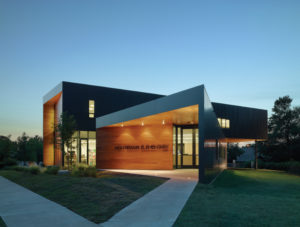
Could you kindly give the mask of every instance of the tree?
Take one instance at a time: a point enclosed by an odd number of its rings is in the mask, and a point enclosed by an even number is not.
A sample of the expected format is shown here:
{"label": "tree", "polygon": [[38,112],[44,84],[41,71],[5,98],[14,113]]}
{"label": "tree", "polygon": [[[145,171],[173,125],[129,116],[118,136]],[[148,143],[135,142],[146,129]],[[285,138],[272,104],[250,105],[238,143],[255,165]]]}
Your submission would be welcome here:
{"label": "tree", "polygon": [[37,163],[43,160],[43,139],[39,136],[36,135],[36,136],[29,138],[27,143],[26,146],[26,159],[28,160],[37,162]]}
{"label": "tree", "polygon": [[0,136],[0,162],[6,159],[10,156],[10,151],[11,145],[10,136],[6,137],[4,136]]}
{"label": "tree", "polygon": [[228,147],[228,162],[231,163],[232,163],[232,161],[237,159],[238,156],[242,155],[245,151],[238,146],[238,144],[230,144]]}
{"label": "tree", "polygon": [[15,147],[13,142],[10,140],[10,136],[0,136],[0,168],[1,168],[7,165],[15,165],[16,163],[17,162],[13,159],[14,153],[13,154],[14,147]]}
{"label": "tree", "polygon": [[27,159],[28,156],[32,156],[26,153],[28,152],[25,151],[27,151],[26,147],[29,139],[29,135],[28,137],[24,131],[23,134],[17,138],[16,142],[17,146],[17,151],[16,158],[21,161],[32,161]]}
{"label": "tree", "polygon": [[300,134],[299,128],[300,118],[300,107],[291,108],[292,99],[288,96],[284,96],[276,100],[272,109],[273,113],[269,120],[268,128],[269,130],[269,139],[271,143],[276,144],[284,144],[288,146],[292,140],[299,138]]}
{"label": "tree", "polygon": [[[73,115],[69,115],[67,112],[63,112],[60,116],[60,118],[57,124],[54,124],[55,134],[55,138],[54,136],[55,141],[55,145],[59,145],[62,153],[63,159],[63,166],[64,164],[64,158],[66,155],[66,157],[68,164],[68,168],[72,167],[74,160],[74,154],[75,152],[72,146],[72,136],[76,130],[77,126],[76,120],[75,119]],[[65,151],[65,145],[67,148],[66,154]]]}
{"label": "tree", "polygon": [[16,158],[21,161],[30,161],[37,162],[42,161],[43,147],[43,141],[41,137],[39,136],[30,137],[24,132],[22,135],[17,138],[16,145],[17,149],[16,150]]}
{"label": "tree", "polygon": [[265,145],[260,148],[261,157],[267,161],[285,161],[296,160],[300,161],[300,107],[291,108],[292,100],[289,96],[283,96],[285,97],[280,97],[276,100],[272,109],[273,113],[269,119],[268,126],[269,135],[268,133],[269,140],[266,142],[262,144]]}

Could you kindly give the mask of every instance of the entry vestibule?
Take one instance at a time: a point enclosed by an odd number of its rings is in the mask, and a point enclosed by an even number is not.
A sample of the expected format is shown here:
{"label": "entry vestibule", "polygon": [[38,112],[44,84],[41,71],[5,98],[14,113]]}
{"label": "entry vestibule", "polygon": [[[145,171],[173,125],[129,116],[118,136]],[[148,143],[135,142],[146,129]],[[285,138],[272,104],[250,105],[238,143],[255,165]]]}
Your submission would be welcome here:
{"label": "entry vestibule", "polygon": [[173,132],[173,164],[174,168],[197,168],[199,164],[198,151],[199,147],[198,146],[198,125],[174,125]]}

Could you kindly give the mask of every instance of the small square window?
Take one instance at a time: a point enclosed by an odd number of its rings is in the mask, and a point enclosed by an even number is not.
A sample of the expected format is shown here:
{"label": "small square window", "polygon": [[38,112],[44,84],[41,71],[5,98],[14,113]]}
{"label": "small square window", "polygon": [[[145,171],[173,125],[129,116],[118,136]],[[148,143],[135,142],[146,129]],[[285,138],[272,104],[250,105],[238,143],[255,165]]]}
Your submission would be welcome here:
{"label": "small square window", "polygon": [[92,113],[93,114],[89,114],[89,118],[94,118],[94,114]]}

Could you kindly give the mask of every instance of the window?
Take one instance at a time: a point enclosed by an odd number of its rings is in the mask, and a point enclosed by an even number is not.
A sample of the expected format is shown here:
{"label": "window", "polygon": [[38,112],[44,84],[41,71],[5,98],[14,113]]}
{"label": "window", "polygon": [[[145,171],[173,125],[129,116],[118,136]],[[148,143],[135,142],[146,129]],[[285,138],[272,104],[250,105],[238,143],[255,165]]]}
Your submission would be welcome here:
{"label": "window", "polygon": [[230,120],[228,119],[226,119],[226,126],[225,124],[226,128],[230,128]]}
{"label": "window", "polygon": [[229,129],[230,127],[230,120],[228,119],[218,118],[218,121],[221,128],[225,128]]}
{"label": "window", "polygon": [[93,100],[89,100],[89,118],[94,118],[95,114],[95,101]]}

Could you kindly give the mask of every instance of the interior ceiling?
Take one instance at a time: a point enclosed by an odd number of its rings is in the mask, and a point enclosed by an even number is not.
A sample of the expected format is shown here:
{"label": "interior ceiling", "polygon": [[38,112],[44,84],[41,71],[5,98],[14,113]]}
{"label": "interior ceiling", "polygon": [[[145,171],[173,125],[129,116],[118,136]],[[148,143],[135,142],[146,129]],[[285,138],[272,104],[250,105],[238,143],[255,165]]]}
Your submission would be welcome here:
{"label": "interior ceiling", "polygon": [[266,140],[258,139],[251,139],[247,138],[249,139],[237,138],[226,138],[226,142],[229,143],[233,143],[248,142],[260,141],[264,141]]}
{"label": "interior ceiling", "polygon": [[192,105],[194,106],[190,106],[174,110],[145,117],[132,120],[131,121],[123,122],[116,124],[108,126],[109,127],[124,127],[128,126],[155,125],[167,124],[186,125],[191,125],[198,124],[198,105]]}

